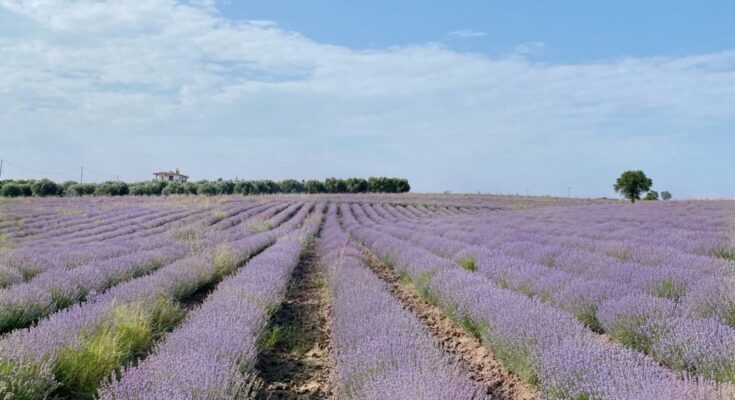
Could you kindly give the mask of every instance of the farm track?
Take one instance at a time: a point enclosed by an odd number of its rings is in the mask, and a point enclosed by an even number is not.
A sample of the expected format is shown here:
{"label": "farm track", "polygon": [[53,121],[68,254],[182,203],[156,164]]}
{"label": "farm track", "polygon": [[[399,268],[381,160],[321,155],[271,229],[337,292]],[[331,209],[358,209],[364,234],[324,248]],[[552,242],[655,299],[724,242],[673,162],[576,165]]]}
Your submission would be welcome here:
{"label": "farm track", "polygon": [[286,297],[280,309],[271,317],[270,329],[280,329],[282,336],[273,347],[260,354],[256,367],[262,382],[262,387],[256,398],[260,400],[293,399],[322,399],[330,397],[331,393],[329,385],[331,368],[330,349],[330,308],[324,272],[318,264],[317,238],[309,246],[295,270],[290,282]]}
{"label": "farm track", "polygon": [[470,335],[451,319],[438,307],[421,298],[413,287],[401,281],[399,275],[391,268],[383,263],[377,256],[364,246],[360,245],[368,260],[367,264],[375,274],[390,285],[392,294],[409,310],[413,312],[429,329],[442,350],[446,352],[452,362],[457,364],[469,377],[472,381],[485,388],[487,394],[491,395],[493,400],[534,400],[539,398],[539,391],[525,384],[516,376],[507,371],[494,356],[490,350],[478,339]]}

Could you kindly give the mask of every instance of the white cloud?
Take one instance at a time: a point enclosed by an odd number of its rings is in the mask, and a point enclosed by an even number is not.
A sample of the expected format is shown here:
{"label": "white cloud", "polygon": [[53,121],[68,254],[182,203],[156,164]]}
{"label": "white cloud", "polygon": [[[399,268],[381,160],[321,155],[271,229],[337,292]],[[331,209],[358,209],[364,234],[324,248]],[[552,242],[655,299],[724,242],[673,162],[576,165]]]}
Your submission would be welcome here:
{"label": "white cloud", "polygon": [[451,31],[446,34],[452,37],[460,39],[466,39],[482,37],[487,35],[487,33],[480,31],[468,29],[457,30]]}
{"label": "white cloud", "polygon": [[[419,190],[480,190],[523,191],[515,182],[527,182],[535,193],[576,185],[564,179],[588,182],[588,193],[603,194],[610,190],[606,180],[597,187],[592,178],[629,166],[646,166],[672,172],[672,153],[688,161],[687,145],[698,135],[713,143],[735,119],[735,52],[673,58],[614,59],[582,64],[535,63],[521,57],[495,58],[456,52],[437,44],[360,51],[318,43],[269,21],[229,21],[220,16],[209,1],[192,2],[116,0],[106,1],[0,0],[1,4],[34,29],[0,41],[0,154],[25,161],[37,169],[58,170],[55,166],[78,165],[79,159],[131,179],[146,179],[150,169],[179,165],[195,177],[240,176],[266,177],[386,174],[408,176]],[[563,177],[571,170],[576,178]]]}

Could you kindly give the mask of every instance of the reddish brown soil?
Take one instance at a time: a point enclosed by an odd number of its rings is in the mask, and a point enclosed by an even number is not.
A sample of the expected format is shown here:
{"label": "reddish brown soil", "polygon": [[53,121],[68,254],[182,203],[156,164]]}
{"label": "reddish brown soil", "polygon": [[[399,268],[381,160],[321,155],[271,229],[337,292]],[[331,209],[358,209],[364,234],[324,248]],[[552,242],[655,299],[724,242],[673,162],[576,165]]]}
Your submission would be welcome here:
{"label": "reddish brown soil", "polygon": [[323,273],[316,261],[315,250],[313,246],[297,267],[291,280],[286,299],[279,310],[273,316],[271,326],[279,326],[286,332],[276,345],[261,354],[256,369],[264,385],[256,398],[265,400],[280,399],[324,399],[330,396],[329,380],[331,367],[330,355],[330,312]]}

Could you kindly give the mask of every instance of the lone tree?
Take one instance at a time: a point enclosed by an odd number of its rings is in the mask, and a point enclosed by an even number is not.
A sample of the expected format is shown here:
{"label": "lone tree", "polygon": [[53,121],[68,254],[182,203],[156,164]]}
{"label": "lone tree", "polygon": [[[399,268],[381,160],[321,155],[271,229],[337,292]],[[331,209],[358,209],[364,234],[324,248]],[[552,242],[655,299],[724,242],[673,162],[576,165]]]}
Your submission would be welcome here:
{"label": "lone tree", "polygon": [[665,200],[670,200],[672,197],[671,193],[667,191],[663,191],[661,194],[662,199]]}
{"label": "lone tree", "polygon": [[634,203],[636,200],[640,200],[640,193],[649,191],[653,183],[651,179],[646,176],[643,171],[639,170],[634,171],[630,170],[622,173],[614,185],[614,190],[622,194],[626,198]]}

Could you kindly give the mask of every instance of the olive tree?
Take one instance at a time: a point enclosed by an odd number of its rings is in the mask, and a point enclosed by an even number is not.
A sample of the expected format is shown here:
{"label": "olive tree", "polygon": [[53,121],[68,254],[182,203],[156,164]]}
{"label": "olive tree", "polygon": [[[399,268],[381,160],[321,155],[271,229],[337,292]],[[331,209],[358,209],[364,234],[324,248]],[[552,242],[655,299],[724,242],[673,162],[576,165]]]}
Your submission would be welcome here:
{"label": "olive tree", "polygon": [[613,186],[615,191],[621,193],[626,198],[633,202],[640,199],[641,192],[648,192],[653,184],[652,180],[645,175],[643,171],[639,170],[630,170],[622,173]]}

